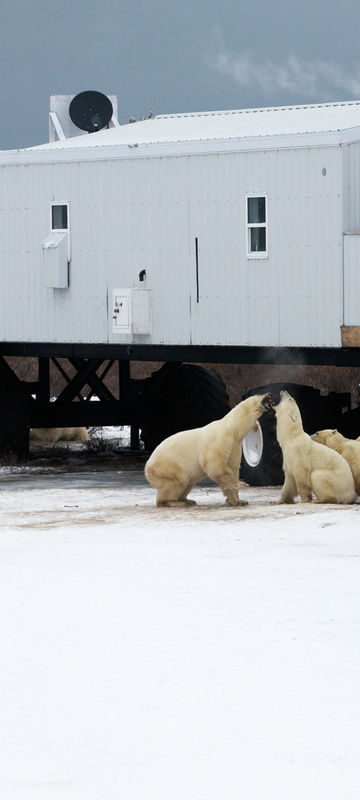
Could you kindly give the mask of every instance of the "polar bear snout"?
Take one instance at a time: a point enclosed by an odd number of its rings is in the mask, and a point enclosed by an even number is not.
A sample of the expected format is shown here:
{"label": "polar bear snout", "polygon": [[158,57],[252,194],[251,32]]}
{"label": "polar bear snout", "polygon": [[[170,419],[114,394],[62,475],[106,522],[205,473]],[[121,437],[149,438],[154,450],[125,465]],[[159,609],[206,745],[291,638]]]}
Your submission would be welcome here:
{"label": "polar bear snout", "polygon": [[275,413],[277,413],[286,401],[291,401],[295,404],[294,398],[286,391],[288,390],[280,390],[276,400],[273,401],[273,406],[272,406],[275,411]]}
{"label": "polar bear snout", "polygon": [[262,406],[267,410],[271,410],[274,406],[274,402],[271,393],[266,393],[268,394],[264,395],[261,401]]}

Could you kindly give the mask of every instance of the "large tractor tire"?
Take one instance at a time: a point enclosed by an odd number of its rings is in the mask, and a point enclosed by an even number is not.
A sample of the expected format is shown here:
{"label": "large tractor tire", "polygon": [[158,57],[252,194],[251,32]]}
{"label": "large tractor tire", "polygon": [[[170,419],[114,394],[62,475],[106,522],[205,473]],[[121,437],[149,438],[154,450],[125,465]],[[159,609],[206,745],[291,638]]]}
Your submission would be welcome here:
{"label": "large tractor tire", "polygon": [[160,369],[153,373],[151,377],[142,382],[140,420],[141,438],[147,451],[151,452],[162,440],[175,433],[184,430],[203,426],[216,419],[223,417],[230,409],[225,384],[214,370],[196,365],[177,363],[165,363]]}
{"label": "large tractor tire", "polygon": [[357,439],[360,435],[360,406],[348,411],[342,415],[341,419],[336,427],[338,428],[339,432],[343,434],[347,438],[353,439]]}
{"label": "large tractor tire", "polygon": [[[282,485],[284,478],[282,467],[282,452],[276,437],[276,419],[274,411],[264,412],[257,425],[243,441],[242,456],[240,474],[241,478],[251,485]],[[342,408],[348,401],[348,395],[332,393],[327,396],[322,396],[318,390],[308,386],[285,383],[280,383],[257,387],[246,394],[243,398],[255,394],[262,394],[270,391],[276,404],[280,399],[280,391],[287,390],[296,401],[300,409],[305,432],[311,434],[322,428],[339,427],[341,419]]]}
{"label": "large tractor tire", "polygon": [[0,458],[9,462],[26,459],[29,453],[29,429],[33,400],[25,385],[15,374],[4,358],[0,358],[0,382],[1,386],[0,405]]}
{"label": "large tractor tire", "polygon": [[274,412],[268,411],[258,421],[256,425],[243,441],[240,474],[241,479],[254,486],[273,485],[279,485],[283,483],[284,475],[282,467],[282,453],[276,438],[276,421]]}

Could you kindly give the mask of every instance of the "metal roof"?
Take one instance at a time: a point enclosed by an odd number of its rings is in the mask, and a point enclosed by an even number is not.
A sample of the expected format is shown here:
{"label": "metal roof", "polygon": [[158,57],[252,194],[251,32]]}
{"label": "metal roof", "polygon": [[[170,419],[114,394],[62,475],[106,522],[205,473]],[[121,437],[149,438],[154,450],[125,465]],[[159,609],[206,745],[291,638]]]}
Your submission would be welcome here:
{"label": "metal roof", "polygon": [[147,144],[186,142],[200,142],[222,140],[233,140],[290,135],[332,133],[360,127],[360,101],[347,101],[347,102],[245,109],[237,110],[159,115],[153,118],[127,124],[90,134],[29,148],[27,150],[81,148],[123,145],[133,146]]}

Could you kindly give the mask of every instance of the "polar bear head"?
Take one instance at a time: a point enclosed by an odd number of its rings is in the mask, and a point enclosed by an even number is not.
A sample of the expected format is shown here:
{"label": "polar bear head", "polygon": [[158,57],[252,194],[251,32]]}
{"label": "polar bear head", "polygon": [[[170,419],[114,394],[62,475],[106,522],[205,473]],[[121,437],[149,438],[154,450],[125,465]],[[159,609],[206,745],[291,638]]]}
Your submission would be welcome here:
{"label": "polar bear head", "polygon": [[303,431],[302,420],[299,408],[293,397],[285,390],[280,392],[280,402],[274,406],[277,422],[277,438],[288,438],[297,435]]}
{"label": "polar bear head", "polygon": [[246,412],[255,422],[265,411],[271,409],[273,404],[272,401],[272,397],[270,393],[267,393],[262,395],[252,395],[247,398],[240,403],[238,407],[241,408],[242,412]]}
{"label": "polar bear head", "polygon": [[252,395],[248,397],[235,406],[223,419],[218,421],[222,423],[226,427],[231,426],[235,426],[237,433],[244,437],[249,432],[261,415],[272,407],[272,398],[270,393],[259,395]]}
{"label": "polar bear head", "polygon": [[324,445],[336,450],[339,450],[344,442],[344,437],[339,433],[337,429],[323,429],[325,430],[318,431],[311,436],[312,439],[317,442]]}

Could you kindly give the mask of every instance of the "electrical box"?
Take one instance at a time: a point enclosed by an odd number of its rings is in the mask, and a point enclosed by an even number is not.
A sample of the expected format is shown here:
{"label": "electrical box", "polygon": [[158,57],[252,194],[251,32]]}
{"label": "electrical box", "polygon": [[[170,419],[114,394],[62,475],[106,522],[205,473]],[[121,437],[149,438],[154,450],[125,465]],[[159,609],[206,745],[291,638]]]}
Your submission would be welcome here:
{"label": "electrical box", "polygon": [[151,334],[151,289],[142,289],[132,288],[130,289],[113,289],[113,311],[112,315],[113,323],[113,333],[118,334]]}
{"label": "electrical box", "polygon": [[67,288],[69,284],[68,281],[68,231],[51,232],[42,244],[43,276],[43,286],[46,288]]}

